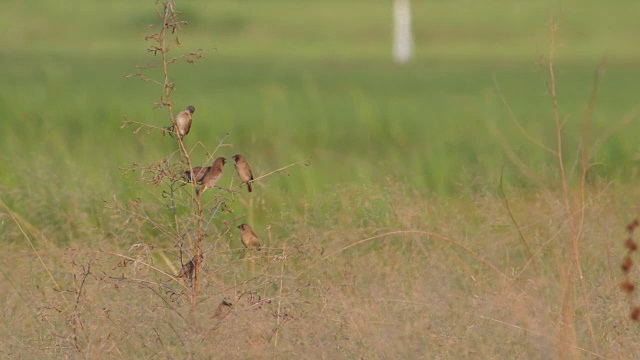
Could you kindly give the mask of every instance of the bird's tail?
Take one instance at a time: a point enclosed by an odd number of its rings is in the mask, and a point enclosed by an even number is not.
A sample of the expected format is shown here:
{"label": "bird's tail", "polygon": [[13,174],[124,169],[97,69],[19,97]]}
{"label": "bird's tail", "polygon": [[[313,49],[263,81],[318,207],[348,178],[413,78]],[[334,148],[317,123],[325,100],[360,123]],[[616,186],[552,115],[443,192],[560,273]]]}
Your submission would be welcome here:
{"label": "bird's tail", "polygon": [[173,137],[174,130],[174,126],[173,125],[166,127],[165,126],[162,130],[163,137],[165,134],[169,134],[170,137]]}
{"label": "bird's tail", "polygon": [[251,193],[252,191],[252,182],[251,180],[247,182],[247,184],[248,192]]}

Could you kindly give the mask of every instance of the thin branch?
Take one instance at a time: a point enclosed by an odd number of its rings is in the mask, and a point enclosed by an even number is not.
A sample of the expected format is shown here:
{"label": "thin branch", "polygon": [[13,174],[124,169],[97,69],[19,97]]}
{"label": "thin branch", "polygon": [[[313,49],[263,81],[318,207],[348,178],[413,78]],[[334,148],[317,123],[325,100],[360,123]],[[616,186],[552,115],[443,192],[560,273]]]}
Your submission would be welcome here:
{"label": "thin branch", "polygon": [[516,126],[524,137],[532,143],[538,146],[553,155],[557,155],[557,152],[543,144],[531,136],[529,134],[523,127],[517,118],[511,107],[507,101],[502,91],[495,75],[494,74],[493,79],[497,93],[503,104],[509,113],[512,121]]}
{"label": "thin branch", "polygon": [[134,134],[137,134],[141,128],[148,128],[152,129],[157,130],[164,134],[164,133],[177,134],[175,130],[169,130],[168,128],[162,127],[136,121],[135,121],[128,119],[125,115],[124,119],[123,124],[120,128],[124,128],[132,124],[139,125],[139,129],[138,127],[134,132]]}
{"label": "thin branch", "polygon": [[315,266],[320,264],[329,258],[333,257],[351,248],[368,242],[374,240],[394,235],[402,235],[415,234],[426,235],[434,239],[447,242],[463,250],[471,255],[500,275],[508,280],[511,278],[501,271],[494,265],[479,254],[473,251],[467,247],[459,243],[444,236],[429,231],[415,230],[398,230],[377,235],[361,240],[357,241],[338,250],[325,256],[316,262],[312,264],[305,270],[299,273],[297,276],[298,277],[305,273]]}
{"label": "thin branch", "polygon": [[[175,281],[185,288],[186,290],[190,289],[185,285],[177,278],[170,274],[152,265],[138,259],[137,259],[124,255],[108,251],[102,251],[102,252],[125,259],[129,260],[133,262],[139,263],[159,273],[164,275],[169,278]],[[160,284],[149,281],[147,281],[147,282],[155,284],[160,286]]]}
{"label": "thin branch", "polygon": [[[294,163],[272,171],[256,178],[253,181],[259,180],[268,176],[275,173],[279,173],[291,167],[299,165],[309,166],[311,161],[311,157],[308,159]],[[289,174],[285,172],[288,176]]]}
{"label": "thin branch", "polygon": [[164,85],[163,84],[156,80],[152,78],[146,76],[140,73],[136,73],[134,74],[127,74],[122,76],[125,78],[137,78],[140,80],[147,82],[152,82],[160,86]]}
{"label": "thin branch", "polygon": [[[282,261],[279,282],[279,286],[278,305],[276,315],[276,323],[275,334],[274,347],[277,347],[278,343],[278,339],[280,323],[281,313],[282,296],[283,282],[283,277],[285,265],[287,261],[285,257]],[[283,245],[283,254],[286,250],[286,242]]]}
{"label": "thin branch", "polygon": [[52,274],[48,267],[44,262],[38,251],[32,241],[26,233],[23,227],[18,219],[19,215],[13,212],[1,198],[0,202],[21,232],[22,234],[29,244],[32,250],[37,257],[40,263],[44,269],[47,273],[53,284],[56,291],[58,291],[66,304],[68,309],[72,308],[71,307],[70,303],[64,295],[62,288],[55,279]]}
{"label": "thin branch", "polygon": [[502,197],[504,201],[507,212],[512,222],[516,228],[520,239],[524,245],[529,259],[528,262],[531,261],[536,275],[537,282],[539,282],[539,275],[536,263],[530,248],[521,230],[519,225],[515,219],[510,207],[508,199],[504,191],[503,185],[504,165],[501,171],[499,185],[499,190]]}
{"label": "thin branch", "polygon": [[[500,320],[488,317],[481,315],[474,315],[480,318],[511,327],[517,329],[522,330],[526,332],[552,340],[557,340],[555,337],[523,327],[513,324]],[[603,359],[609,359],[606,357],[602,356],[587,349],[580,347],[576,345],[563,342],[562,345],[570,346],[576,349],[598,358]]]}
{"label": "thin branch", "polygon": [[[597,345],[594,328],[591,319],[586,286],[580,261],[579,250],[579,242],[582,231],[582,222],[577,222],[574,218],[574,212],[571,208],[569,198],[569,188],[564,166],[564,162],[562,148],[562,125],[560,121],[556,91],[556,83],[554,65],[555,38],[558,27],[556,23],[552,20],[549,24],[549,38],[550,42],[549,46],[548,69],[550,80],[548,87],[552,99],[555,122],[556,126],[557,154],[559,167],[561,174],[562,189],[566,212],[571,228],[571,243],[574,262],[579,275],[584,305],[586,309],[586,319],[593,347],[597,350]],[[571,268],[568,269],[570,275]],[[580,206],[582,208],[583,202]]]}

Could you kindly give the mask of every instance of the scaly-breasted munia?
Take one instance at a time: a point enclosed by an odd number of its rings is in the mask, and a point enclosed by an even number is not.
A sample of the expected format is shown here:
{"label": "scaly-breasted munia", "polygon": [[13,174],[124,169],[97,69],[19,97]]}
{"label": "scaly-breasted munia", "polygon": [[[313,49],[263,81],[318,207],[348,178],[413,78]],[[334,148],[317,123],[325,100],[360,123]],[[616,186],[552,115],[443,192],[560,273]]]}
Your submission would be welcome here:
{"label": "scaly-breasted munia", "polygon": [[[196,182],[197,184],[201,184],[205,175],[209,171],[211,167],[195,167],[192,169],[195,176]],[[186,177],[187,181],[192,181],[191,172],[190,170],[185,170],[184,173],[185,178]]]}
{"label": "scaly-breasted munia", "polygon": [[208,171],[207,171],[202,179],[202,185],[198,192],[201,195],[205,190],[209,188],[213,188],[217,182],[218,182],[222,175],[223,166],[226,164],[226,159],[223,157],[218,157]]}
{"label": "scaly-breasted munia", "polygon": [[233,304],[225,297],[221,302],[216,309],[212,318],[213,319],[223,320],[225,318],[231,313],[233,306]]}
{"label": "scaly-breasted munia", "polygon": [[247,184],[248,192],[252,192],[252,182],[254,178],[252,171],[250,166],[243,155],[238,154],[233,156],[233,158],[235,161],[235,167],[240,179],[243,183]]}
{"label": "scaly-breasted munia", "polygon": [[198,257],[194,257],[188,262],[184,264],[179,272],[175,277],[180,278],[191,279],[196,266],[200,263],[199,262],[203,260],[203,256],[199,255]]}
{"label": "scaly-breasted munia", "polygon": [[179,138],[182,139],[189,133],[192,122],[192,115],[195,111],[195,106],[190,105],[183,111],[178,114],[175,119],[176,123],[176,132]]}
{"label": "scaly-breasted munia", "polygon": [[242,224],[237,227],[241,230],[241,238],[242,242],[246,248],[250,250],[254,249],[260,251],[260,245],[259,240],[257,236],[253,231],[251,227],[247,224]]}

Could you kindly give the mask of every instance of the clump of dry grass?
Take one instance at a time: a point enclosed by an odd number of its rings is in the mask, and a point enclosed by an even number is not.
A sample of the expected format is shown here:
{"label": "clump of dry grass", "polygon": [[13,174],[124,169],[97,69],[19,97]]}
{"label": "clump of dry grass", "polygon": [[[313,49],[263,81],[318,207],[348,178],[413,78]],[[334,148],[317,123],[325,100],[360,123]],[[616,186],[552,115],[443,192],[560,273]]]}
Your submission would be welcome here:
{"label": "clump of dry grass", "polygon": [[[510,208],[538,261],[538,275],[526,264],[529,259],[500,197],[483,194],[469,194],[456,200],[443,201],[435,196],[407,192],[398,181],[395,187],[371,188],[366,193],[349,186],[325,197],[323,207],[307,209],[304,215],[293,213],[274,215],[271,228],[286,229],[273,234],[268,253],[254,253],[243,257],[228,248],[230,242],[239,242],[238,235],[206,244],[198,306],[192,310],[187,282],[165,276],[172,271],[161,255],[171,249],[160,246],[130,246],[123,250],[116,239],[103,239],[100,250],[90,249],[77,240],[68,249],[53,247],[39,253],[45,266],[41,265],[31,249],[17,243],[5,251],[0,287],[9,289],[2,301],[0,336],[6,352],[13,357],[76,356],[79,348],[85,356],[168,357],[354,357],[504,357],[523,356],[556,357],[562,348],[590,357],[594,352],[581,344],[591,342],[583,312],[575,305],[575,343],[567,343],[555,335],[562,327],[561,309],[566,278],[557,275],[566,260],[564,229],[556,220],[563,207],[557,203],[558,192],[543,189],[533,200],[527,190],[510,189]],[[591,310],[600,357],[640,354],[640,348],[632,340],[640,334],[640,330],[627,321],[627,299],[616,295],[620,280],[604,255],[608,250],[613,258],[623,258],[623,250],[603,239],[622,227],[619,190],[609,187],[599,188],[597,199],[586,212],[582,252]],[[375,214],[375,207],[391,209],[383,227],[404,230],[393,234],[372,224],[358,226],[352,210],[360,207]],[[426,233],[445,234],[456,243],[445,241]],[[303,207],[304,199],[297,199],[291,205]],[[58,286],[53,285],[45,268],[50,271]],[[481,260],[458,245],[481,255]],[[142,227],[142,237],[150,231]]]}

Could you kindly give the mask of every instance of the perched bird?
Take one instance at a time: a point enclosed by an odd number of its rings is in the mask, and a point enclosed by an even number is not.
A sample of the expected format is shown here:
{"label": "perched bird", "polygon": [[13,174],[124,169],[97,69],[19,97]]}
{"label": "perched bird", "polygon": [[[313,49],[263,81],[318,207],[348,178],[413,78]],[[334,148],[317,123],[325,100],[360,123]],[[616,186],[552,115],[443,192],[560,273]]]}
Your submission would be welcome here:
{"label": "perched bird", "polygon": [[253,231],[251,227],[247,224],[242,224],[237,227],[241,230],[241,238],[242,242],[246,248],[250,250],[254,249],[260,252],[260,245],[259,240],[257,236]]}
{"label": "perched bird", "polygon": [[211,316],[213,326],[209,331],[209,336],[212,336],[216,334],[218,330],[221,326],[224,319],[230,315],[233,309],[233,304],[225,297],[219,304],[216,309],[212,317]]}
{"label": "perched bird", "polygon": [[198,263],[202,260],[203,260],[203,256],[199,255],[198,257],[195,257],[188,262],[184,264],[179,272],[175,277],[180,278],[191,279],[195,268]]}
{"label": "perched bird", "polygon": [[217,307],[212,318],[213,319],[217,319],[222,320],[228,316],[231,313],[233,305],[229,300],[225,297]]}
{"label": "perched bird", "polygon": [[195,106],[190,105],[183,111],[178,114],[175,119],[177,128],[176,131],[180,139],[182,139],[189,133],[192,122],[192,115],[195,111]]}
{"label": "perched bird", "polygon": [[247,184],[248,192],[252,192],[252,182],[254,179],[252,171],[250,166],[243,155],[238,154],[233,156],[233,158],[235,161],[235,167],[241,181]]}
{"label": "perched bird", "polygon": [[[193,172],[195,175],[196,183],[201,184],[204,177],[211,167],[195,167],[193,168]],[[187,181],[192,181],[191,172],[190,170],[185,170],[184,173],[185,178],[186,177]]]}
{"label": "perched bird", "polygon": [[[226,159],[223,157],[218,157],[213,164],[209,169],[204,175],[202,179],[202,185],[197,193],[202,194],[205,190],[209,188],[213,188],[217,182],[218,182],[222,175],[223,166],[226,164]],[[197,175],[196,178],[197,181]]]}

